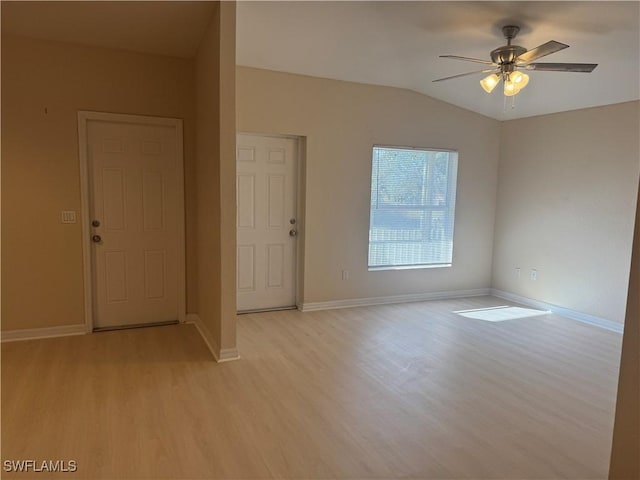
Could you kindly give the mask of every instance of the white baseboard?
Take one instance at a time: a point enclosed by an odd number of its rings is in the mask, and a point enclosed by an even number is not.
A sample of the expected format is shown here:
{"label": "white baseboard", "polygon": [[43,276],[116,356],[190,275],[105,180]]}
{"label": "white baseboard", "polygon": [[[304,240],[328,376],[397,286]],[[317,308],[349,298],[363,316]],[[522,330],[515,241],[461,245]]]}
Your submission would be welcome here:
{"label": "white baseboard", "polygon": [[185,319],[185,323],[194,324],[200,335],[203,339],[208,348],[214,357],[216,362],[221,363],[236,360],[240,358],[238,351],[235,348],[231,349],[218,349],[217,345],[214,344],[214,341],[207,328],[200,318],[198,314],[191,313],[187,313]]}
{"label": "white baseboard", "polygon": [[491,295],[500,298],[536,308],[547,310],[562,316],[591,325],[622,334],[624,326],[623,324],[592,315],[529,298],[496,289],[491,289]]}
{"label": "white baseboard", "polygon": [[477,296],[490,295],[490,288],[480,288],[482,289],[462,290],[446,291],[426,293],[398,295],[379,297],[359,298],[333,301],[304,303],[298,306],[301,311],[305,312],[330,309],[349,308],[353,307],[416,302],[440,299],[444,299]]}
{"label": "white baseboard", "polygon": [[4,342],[19,341],[37,339],[60,337],[64,336],[81,335],[87,333],[85,324],[79,324],[77,325],[70,325],[51,327],[26,329],[10,330],[1,332],[1,341]]}
{"label": "white baseboard", "polygon": [[240,356],[236,348],[232,348],[234,349],[222,349],[220,350],[220,354],[216,359],[217,362],[220,363],[232,361],[240,359]]}

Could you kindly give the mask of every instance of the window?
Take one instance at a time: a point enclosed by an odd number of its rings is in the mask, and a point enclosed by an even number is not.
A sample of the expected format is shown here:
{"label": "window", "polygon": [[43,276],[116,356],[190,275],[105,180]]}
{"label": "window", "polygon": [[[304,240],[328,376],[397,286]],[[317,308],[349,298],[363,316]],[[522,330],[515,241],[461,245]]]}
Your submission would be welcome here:
{"label": "window", "polygon": [[455,196],[457,168],[457,152],[400,147],[377,147],[373,147],[368,265],[370,270],[438,266],[450,266],[452,262]]}

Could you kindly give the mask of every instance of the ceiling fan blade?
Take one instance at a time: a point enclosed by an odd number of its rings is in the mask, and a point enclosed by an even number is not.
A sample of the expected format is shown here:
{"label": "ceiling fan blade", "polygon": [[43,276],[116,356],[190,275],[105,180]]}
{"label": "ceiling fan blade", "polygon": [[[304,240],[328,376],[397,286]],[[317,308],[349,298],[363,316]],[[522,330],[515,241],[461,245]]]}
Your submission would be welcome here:
{"label": "ceiling fan blade", "polygon": [[489,72],[498,73],[500,69],[483,69],[485,70],[480,70],[456,75],[433,80],[433,82],[438,82],[466,76],[481,73],[491,73]]}
{"label": "ceiling fan blade", "polygon": [[438,57],[443,58],[447,58],[451,59],[467,61],[484,64],[489,65],[497,66],[497,64],[493,62],[485,60],[478,59],[453,55],[441,55]]}
{"label": "ceiling fan blade", "polygon": [[533,63],[524,67],[528,70],[545,71],[574,72],[579,72],[590,73],[596,68],[598,64],[570,63]]}
{"label": "ceiling fan blade", "polygon": [[537,59],[559,51],[569,47],[570,46],[556,41],[551,40],[520,55],[516,59],[516,64],[529,63]]}

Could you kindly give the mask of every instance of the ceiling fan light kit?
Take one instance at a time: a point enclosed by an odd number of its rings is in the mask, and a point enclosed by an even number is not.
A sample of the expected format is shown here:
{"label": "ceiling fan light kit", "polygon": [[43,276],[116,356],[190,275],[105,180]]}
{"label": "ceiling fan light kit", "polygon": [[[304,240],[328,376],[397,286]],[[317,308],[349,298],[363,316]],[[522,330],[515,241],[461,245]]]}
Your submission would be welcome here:
{"label": "ceiling fan light kit", "polygon": [[508,97],[516,96],[529,82],[529,75],[519,70],[531,70],[590,73],[598,64],[564,63],[532,63],[537,59],[570,47],[568,45],[552,40],[533,49],[529,50],[517,45],[510,44],[520,30],[519,26],[511,25],[501,28],[508,44],[497,48],[490,52],[491,61],[452,55],[442,55],[441,58],[446,58],[473,62],[487,65],[490,67],[479,71],[470,72],[434,80],[436,82],[481,73],[490,73],[479,82],[485,92],[491,93],[502,80],[504,84],[503,94]]}
{"label": "ceiling fan light kit", "polygon": [[528,85],[529,81],[529,77],[528,75],[518,71],[513,71],[515,72],[496,75],[498,74],[491,74],[481,80],[480,81],[480,85],[487,93],[491,93],[499,83],[501,79],[504,79],[504,96],[511,96],[515,95]]}

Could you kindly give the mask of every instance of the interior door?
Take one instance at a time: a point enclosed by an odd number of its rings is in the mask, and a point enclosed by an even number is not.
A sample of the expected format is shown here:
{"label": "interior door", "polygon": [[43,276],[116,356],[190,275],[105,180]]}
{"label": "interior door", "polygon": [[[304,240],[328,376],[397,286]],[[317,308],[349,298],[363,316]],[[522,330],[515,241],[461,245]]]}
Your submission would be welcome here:
{"label": "interior door", "polygon": [[182,166],[181,147],[178,143],[181,134],[176,126],[99,121],[87,122],[87,147],[89,175],[94,328],[106,328],[175,321],[179,319],[179,292],[181,280],[178,263],[182,261],[180,248],[182,195]]}
{"label": "interior door", "polygon": [[296,212],[297,141],[292,138],[239,134],[237,141],[237,311],[261,310],[294,307],[296,302],[296,243],[298,230]]}

